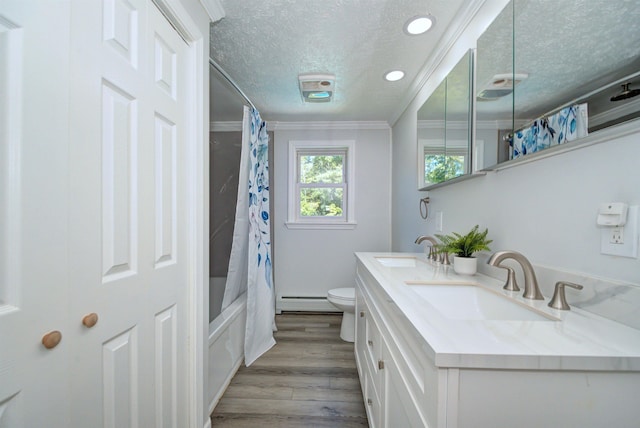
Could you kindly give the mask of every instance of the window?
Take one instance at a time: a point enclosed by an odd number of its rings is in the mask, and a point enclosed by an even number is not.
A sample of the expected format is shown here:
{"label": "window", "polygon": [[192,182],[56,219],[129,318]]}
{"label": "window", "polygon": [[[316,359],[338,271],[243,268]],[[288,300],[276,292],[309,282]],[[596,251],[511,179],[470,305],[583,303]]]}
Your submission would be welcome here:
{"label": "window", "polygon": [[353,201],[353,187],[354,141],[330,141],[326,142],[310,141],[289,141],[289,212],[287,226],[291,228],[355,228]]}
{"label": "window", "polygon": [[420,169],[422,173],[418,178],[419,187],[442,182],[468,173],[468,164],[469,158],[468,153],[467,142],[463,141],[448,141],[445,149],[442,141],[438,140],[419,140],[419,157]]}
{"label": "window", "polygon": [[425,146],[424,155],[425,174],[424,179],[426,183],[439,183],[446,180],[457,177],[464,174],[466,170],[466,162],[467,148],[447,148],[446,154],[440,149],[432,149]]}
{"label": "window", "polygon": [[299,214],[301,218],[308,217],[344,217],[343,204],[346,186],[345,177],[345,168],[346,150],[328,151],[306,151],[300,150],[297,157],[298,173],[297,181],[299,196]]}

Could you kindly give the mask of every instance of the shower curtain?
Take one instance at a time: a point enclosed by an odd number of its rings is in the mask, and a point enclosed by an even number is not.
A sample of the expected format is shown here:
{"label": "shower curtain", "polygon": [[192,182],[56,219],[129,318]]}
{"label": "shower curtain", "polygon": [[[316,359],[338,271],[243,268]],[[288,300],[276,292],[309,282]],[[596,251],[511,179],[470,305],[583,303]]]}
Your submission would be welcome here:
{"label": "shower curtain", "polygon": [[261,355],[275,344],[273,333],[275,329],[275,296],[273,285],[270,227],[268,145],[268,136],[265,123],[256,109],[245,106],[244,110],[242,143],[237,206],[233,240],[226,286],[222,307],[222,311],[246,290],[247,294],[247,316],[245,338],[245,363],[248,367]]}

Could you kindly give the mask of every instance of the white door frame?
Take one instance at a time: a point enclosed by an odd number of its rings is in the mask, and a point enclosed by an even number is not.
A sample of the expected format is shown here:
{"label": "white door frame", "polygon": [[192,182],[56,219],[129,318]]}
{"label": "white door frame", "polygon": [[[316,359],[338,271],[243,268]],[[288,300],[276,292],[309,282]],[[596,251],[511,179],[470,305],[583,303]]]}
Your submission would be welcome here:
{"label": "white door frame", "polygon": [[190,363],[189,378],[190,428],[200,428],[210,426],[210,419],[204,404],[205,399],[207,364],[208,359],[204,356],[208,349],[208,281],[204,281],[208,276],[208,243],[205,239],[208,235],[208,172],[209,168],[208,135],[208,122],[205,118],[208,104],[208,61],[205,61],[205,52],[209,50],[208,33],[202,34],[196,23],[179,0],[152,0],[180,35],[189,45],[189,57],[188,73],[191,77],[189,91],[188,121],[187,180],[188,194],[187,215],[189,227],[187,240],[190,253],[188,270],[189,286],[189,343],[188,358]]}

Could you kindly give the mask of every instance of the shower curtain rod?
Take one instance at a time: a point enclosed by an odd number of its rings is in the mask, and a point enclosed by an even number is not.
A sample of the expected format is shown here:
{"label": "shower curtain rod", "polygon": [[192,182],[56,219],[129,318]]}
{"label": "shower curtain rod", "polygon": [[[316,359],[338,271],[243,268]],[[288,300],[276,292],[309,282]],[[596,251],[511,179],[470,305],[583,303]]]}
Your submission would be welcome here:
{"label": "shower curtain rod", "polygon": [[209,58],[209,64],[225,78],[232,86],[246,101],[251,107],[257,110],[255,106],[251,101],[244,93],[227,73],[211,58]]}

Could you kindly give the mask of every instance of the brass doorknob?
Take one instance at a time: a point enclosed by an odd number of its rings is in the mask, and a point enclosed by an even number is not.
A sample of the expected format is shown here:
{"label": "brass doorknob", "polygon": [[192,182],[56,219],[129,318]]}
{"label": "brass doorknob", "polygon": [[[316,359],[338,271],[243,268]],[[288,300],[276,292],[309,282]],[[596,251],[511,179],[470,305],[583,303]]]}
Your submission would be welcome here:
{"label": "brass doorknob", "polygon": [[98,315],[95,313],[91,313],[83,317],[82,322],[83,325],[88,328],[91,328],[97,324],[98,320]]}
{"label": "brass doorknob", "polygon": [[43,346],[47,349],[51,349],[56,347],[60,342],[62,338],[62,334],[58,331],[51,331],[43,336],[42,338],[42,342]]}

